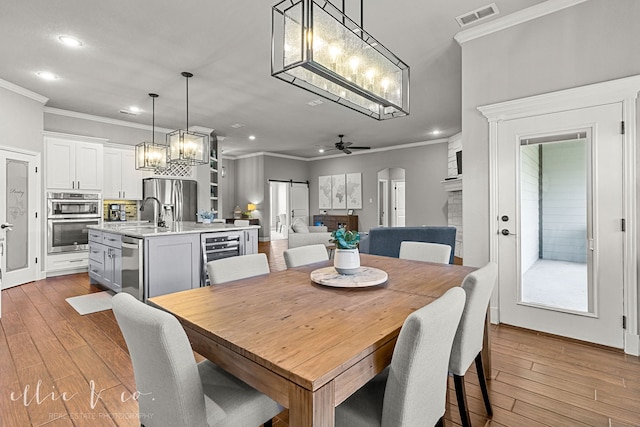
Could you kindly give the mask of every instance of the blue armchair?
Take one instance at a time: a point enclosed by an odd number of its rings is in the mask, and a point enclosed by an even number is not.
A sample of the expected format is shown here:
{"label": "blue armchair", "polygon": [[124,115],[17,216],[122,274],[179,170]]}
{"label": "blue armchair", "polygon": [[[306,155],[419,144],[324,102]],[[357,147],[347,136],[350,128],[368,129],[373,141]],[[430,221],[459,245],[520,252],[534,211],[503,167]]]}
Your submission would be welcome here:
{"label": "blue armchair", "polygon": [[456,227],[431,226],[418,226],[414,227],[387,227],[371,228],[365,242],[361,242],[360,251],[369,254],[386,256],[399,258],[400,245],[402,241],[414,241],[444,244],[448,245],[452,248],[450,257],[449,264],[453,264],[455,245]]}

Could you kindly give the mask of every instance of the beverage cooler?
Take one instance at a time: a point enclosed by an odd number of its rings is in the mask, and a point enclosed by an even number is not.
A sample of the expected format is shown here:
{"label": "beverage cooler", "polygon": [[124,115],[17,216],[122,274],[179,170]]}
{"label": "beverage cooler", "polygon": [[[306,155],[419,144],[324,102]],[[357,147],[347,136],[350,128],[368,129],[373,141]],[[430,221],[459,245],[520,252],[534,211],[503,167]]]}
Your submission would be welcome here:
{"label": "beverage cooler", "polygon": [[225,232],[205,233],[201,234],[201,240],[203,260],[201,285],[206,287],[209,283],[206,265],[209,261],[241,255],[244,253],[243,245],[244,241],[244,233],[241,231]]}

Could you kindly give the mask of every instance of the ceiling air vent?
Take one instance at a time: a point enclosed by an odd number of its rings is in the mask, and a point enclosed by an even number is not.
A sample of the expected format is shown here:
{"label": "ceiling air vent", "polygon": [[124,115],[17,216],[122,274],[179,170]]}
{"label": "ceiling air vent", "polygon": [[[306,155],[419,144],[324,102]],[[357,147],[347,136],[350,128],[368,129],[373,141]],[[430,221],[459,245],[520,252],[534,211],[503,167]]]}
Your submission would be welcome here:
{"label": "ceiling air vent", "polygon": [[499,11],[496,4],[492,2],[492,4],[482,7],[468,13],[456,17],[457,21],[462,28],[473,23],[478,22],[492,16],[499,14]]}

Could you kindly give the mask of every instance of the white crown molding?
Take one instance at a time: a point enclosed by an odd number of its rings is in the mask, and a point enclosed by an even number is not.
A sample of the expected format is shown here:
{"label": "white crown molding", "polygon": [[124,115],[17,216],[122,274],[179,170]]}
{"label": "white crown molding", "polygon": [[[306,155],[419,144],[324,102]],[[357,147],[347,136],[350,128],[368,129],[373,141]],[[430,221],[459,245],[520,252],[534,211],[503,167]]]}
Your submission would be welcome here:
{"label": "white crown molding", "polygon": [[[335,158],[341,158],[345,156],[345,154],[338,154],[308,158],[269,152],[256,152],[252,153],[234,156],[222,154],[222,158],[226,159],[235,160],[259,156],[269,156],[289,159],[309,162]],[[354,152],[348,156],[371,154],[371,153],[382,152],[401,149],[410,148],[448,142],[450,138],[440,138],[438,139],[404,144],[377,148]],[[458,134],[453,136],[454,137],[462,134]]]}
{"label": "white crown molding", "polygon": [[55,138],[84,142],[90,142],[103,143],[101,144],[107,143],[110,139],[97,137],[79,135],[64,133],[49,131],[42,131],[42,134],[44,137]]}
{"label": "white crown molding", "polygon": [[44,105],[48,102],[49,98],[43,96],[34,92],[12,83],[2,79],[0,79],[0,87],[6,89],[15,93],[29,98],[39,102]]}
{"label": "white crown molding", "polygon": [[201,126],[191,126],[190,125],[189,130],[193,131],[207,134],[211,134],[214,130],[215,129]]}
{"label": "white crown molding", "polygon": [[[135,123],[117,119],[113,119],[84,113],[77,112],[50,107],[45,107],[44,110],[45,113],[69,117],[92,121],[114,125],[150,131],[152,131],[152,126],[144,124]],[[159,132],[168,133],[174,131],[174,129],[161,128],[156,126],[154,131]]]}
{"label": "white crown molding", "polygon": [[[372,149],[353,152],[348,156],[360,155],[364,155],[374,153],[383,152],[402,149],[411,148],[436,144],[441,143],[448,143],[449,138],[440,138],[438,139],[397,145],[377,148]],[[346,155],[341,153],[332,155],[311,158],[307,161],[316,161],[328,159],[344,157]]]}
{"label": "white crown molding", "polygon": [[640,75],[562,90],[554,92],[478,107],[479,111],[490,121],[509,120],[557,111],[574,109],[594,105],[618,102],[622,99],[636,97],[640,88]]}
{"label": "white crown molding", "polygon": [[310,159],[305,158],[296,156],[276,153],[268,152],[257,152],[235,156],[225,155],[223,153],[222,157],[225,159],[236,160],[255,157],[262,156],[266,156],[282,158],[301,161],[309,161]]}
{"label": "white crown molding", "polygon": [[587,1],[589,0],[549,0],[516,12],[459,32],[453,38],[461,45],[466,42],[491,34],[495,32],[515,26],[523,23],[555,12]]}
{"label": "white crown molding", "polygon": [[448,142],[457,142],[457,141],[462,139],[462,133],[460,132],[448,138]]}

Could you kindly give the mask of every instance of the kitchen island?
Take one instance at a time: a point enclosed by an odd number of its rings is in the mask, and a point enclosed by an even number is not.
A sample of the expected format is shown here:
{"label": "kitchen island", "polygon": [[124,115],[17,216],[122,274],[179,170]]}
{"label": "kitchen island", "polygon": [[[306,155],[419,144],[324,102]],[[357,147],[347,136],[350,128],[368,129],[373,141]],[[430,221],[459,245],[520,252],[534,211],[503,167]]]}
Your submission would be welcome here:
{"label": "kitchen island", "polygon": [[147,298],[199,287],[207,283],[205,263],[213,259],[257,253],[258,232],[259,226],[236,226],[232,224],[207,224],[191,222],[175,222],[166,227],[159,227],[147,222],[127,222],[109,223],[98,226],[89,226],[89,276],[92,284],[99,284],[116,292],[126,292],[145,302]]}

